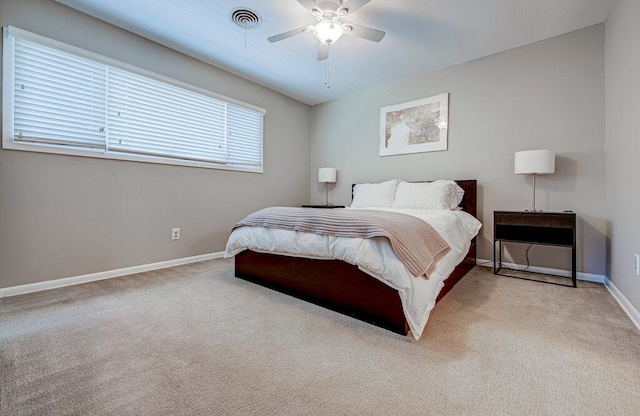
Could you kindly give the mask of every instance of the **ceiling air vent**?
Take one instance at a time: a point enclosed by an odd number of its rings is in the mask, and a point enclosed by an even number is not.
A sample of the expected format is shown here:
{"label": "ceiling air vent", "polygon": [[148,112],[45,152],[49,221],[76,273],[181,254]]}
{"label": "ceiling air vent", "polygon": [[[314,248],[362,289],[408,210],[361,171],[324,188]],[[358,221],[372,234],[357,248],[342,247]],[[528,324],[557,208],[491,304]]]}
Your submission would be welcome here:
{"label": "ceiling air vent", "polygon": [[262,19],[258,13],[248,8],[243,7],[241,8],[236,8],[231,11],[230,16],[231,21],[236,25],[244,29],[254,29],[258,27],[262,24]]}

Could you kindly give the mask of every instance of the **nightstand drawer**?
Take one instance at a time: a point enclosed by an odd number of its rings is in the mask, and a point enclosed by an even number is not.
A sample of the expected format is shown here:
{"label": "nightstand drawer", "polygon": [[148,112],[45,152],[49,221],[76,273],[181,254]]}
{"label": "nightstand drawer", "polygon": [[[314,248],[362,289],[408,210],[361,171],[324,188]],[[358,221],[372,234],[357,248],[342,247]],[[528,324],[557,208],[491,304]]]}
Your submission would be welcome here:
{"label": "nightstand drawer", "polygon": [[571,213],[557,213],[535,212],[514,212],[496,211],[494,217],[495,224],[502,224],[537,227],[546,227],[550,228],[554,227],[569,228],[573,228],[575,224],[575,214]]}

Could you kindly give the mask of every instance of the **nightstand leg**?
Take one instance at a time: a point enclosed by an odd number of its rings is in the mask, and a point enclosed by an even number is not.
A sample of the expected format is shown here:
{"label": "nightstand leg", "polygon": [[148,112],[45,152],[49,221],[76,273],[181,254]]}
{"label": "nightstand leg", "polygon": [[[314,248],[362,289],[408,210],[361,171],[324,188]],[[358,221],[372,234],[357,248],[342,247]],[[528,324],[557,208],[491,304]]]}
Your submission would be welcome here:
{"label": "nightstand leg", "polygon": [[[498,274],[501,269],[502,263],[502,241],[498,241],[494,240],[493,247],[493,272],[494,274]],[[498,252],[499,252],[498,256],[498,261],[496,264],[496,241],[498,244]]]}
{"label": "nightstand leg", "polygon": [[493,274],[496,274],[496,257],[495,253],[496,247],[496,240],[494,240],[493,243],[493,254]]}
{"label": "nightstand leg", "polygon": [[577,287],[576,258],[576,248],[575,244],[572,248],[572,279],[573,287],[575,288]]}

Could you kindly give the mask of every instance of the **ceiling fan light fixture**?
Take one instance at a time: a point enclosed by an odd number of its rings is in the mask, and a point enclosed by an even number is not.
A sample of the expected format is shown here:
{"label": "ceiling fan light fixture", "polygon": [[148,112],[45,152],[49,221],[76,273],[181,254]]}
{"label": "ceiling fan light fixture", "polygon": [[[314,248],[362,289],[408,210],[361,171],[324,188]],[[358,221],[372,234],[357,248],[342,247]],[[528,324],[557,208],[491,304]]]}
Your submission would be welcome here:
{"label": "ceiling fan light fixture", "polygon": [[317,23],[314,29],[314,36],[321,42],[330,45],[334,43],[345,33],[345,29],[343,27],[341,23],[335,20],[324,20],[318,23]]}

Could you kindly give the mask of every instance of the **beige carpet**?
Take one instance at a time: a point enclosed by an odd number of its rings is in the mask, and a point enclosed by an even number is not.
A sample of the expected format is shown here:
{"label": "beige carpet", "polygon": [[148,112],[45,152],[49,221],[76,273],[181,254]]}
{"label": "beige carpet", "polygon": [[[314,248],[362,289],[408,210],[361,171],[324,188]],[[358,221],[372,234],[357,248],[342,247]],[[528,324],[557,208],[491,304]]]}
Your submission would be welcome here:
{"label": "beige carpet", "polygon": [[577,289],[495,276],[479,266],[462,280],[433,312],[422,339],[418,342],[232,277],[233,263],[227,260],[217,260],[0,300],[0,415],[12,415],[415,415],[638,415],[640,411],[640,333],[602,285],[580,282]]}

